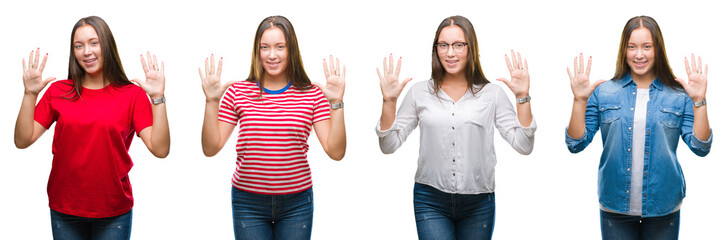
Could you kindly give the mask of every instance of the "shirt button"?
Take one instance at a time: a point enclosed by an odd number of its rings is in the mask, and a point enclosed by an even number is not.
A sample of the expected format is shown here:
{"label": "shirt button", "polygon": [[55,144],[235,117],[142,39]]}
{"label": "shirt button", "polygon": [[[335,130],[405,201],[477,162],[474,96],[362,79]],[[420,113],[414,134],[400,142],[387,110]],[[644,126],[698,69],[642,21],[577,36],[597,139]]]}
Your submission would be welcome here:
{"label": "shirt button", "polygon": [[630,108],[631,111],[635,110],[633,109],[635,108]]}
{"label": "shirt button", "polygon": [[453,173],[453,176],[456,176],[456,173]]}
{"label": "shirt button", "polygon": [[635,93],[637,92],[632,92],[633,95],[637,94]]}
{"label": "shirt button", "polygon": [[644,153],[647,155],[650,153],[647,151]]}
{"label": "shirt button", "polygon": [[630,152],[632,150],[629,148],[626,150]]}
{"label": "shirt button", "polygon": [[452,145],[455,146],[455,143],[453,141]]}
{"label": "shirt button", "polygon": [[630,130],[632,130],[632,127],[627,128]]}
{"label": "shirt button", "polygon": [[452,114],[451,112],[451,116],[454,116],[455,115],[454,111]]}
{"label": "shirt button", "polygon": [[645,194],[643,194],[643,197],[647,197],[647,195]]}
{"label": "shirt button", "polygon": [[629,193],[631,191],[627,190],[626,193]]}
{"label": "shirt button", "polygon": [[601,111],[604,111],[605,109],[606,108],[601,108]]}
{"label": "shirt button", "polygon": [[650,134],[650,131],[647,131],[647,134]]}
{"label": "shirt button", "polygon": [[452,126],[452,130],[455,130],[455,128],[456,127]]}
{"label": "shirt button", "polygon": [[648,113],[651,113],[651,111],[648,111]]}
{"label": "shirt button", "polygon": [[648,176],[648,172],[644,172],[644,175],[647,176]]}
{"label": "shirt button", "polygon": [[451,161],[456,162],[456,160],[454,159]]}
{"label": "shirt button", "polygon": [[626,170],[630,172],[630,168],[626,168],[628,169]]}

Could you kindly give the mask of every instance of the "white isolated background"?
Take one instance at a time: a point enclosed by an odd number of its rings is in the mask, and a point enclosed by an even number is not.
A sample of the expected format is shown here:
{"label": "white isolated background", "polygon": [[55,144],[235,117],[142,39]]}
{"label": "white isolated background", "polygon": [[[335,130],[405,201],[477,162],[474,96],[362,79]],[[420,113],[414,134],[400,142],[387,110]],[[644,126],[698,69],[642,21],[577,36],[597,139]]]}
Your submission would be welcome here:
{"label": "white isolated background", "polygon": [[205,101],[197,70],[211,53],[225,58],[222,81],[240,81],[248,75],[254,33],[261,19],[271,15],[284,15],[293,22],[307,72],[313,81],[324,81],[321,61],[333,53],[347,68],[345,103],[348,144],[346,157],[339,163],[327,158],[315,136],[310,137],[309,159],[313,173],[315,201],[313,239],[417,239],[412,198],[420,131],[416,130],[395,154],[382,155],[373,129],[380,116],[381,97],[375,70],[389,53],[404,57],[401,78],[413,77],[415,82],[429,80],[433,37],[440,20],[452,15],[464,15],[472,21],[479,36],[480,55],[487,78],[507,90],[506,86],[494,79],[509,76],[502,56],[512,49],[520,51],[530,64],[532,105],[538,127],[534,152],[528,156],[519,155],[497,135],[494,139],[498,156],[496,198],[497,209],[494,239],[597,239],[601,237],[596,187],[598,160],[602,149],[600,135],[582,154],[569,154],[564,143],[564,129],[569,120],[572,98],[566,69],[578,53],[593,57],[592,79],[609,79],[613,74],[621,31],[628,18],[638,15],[651,15],[661,25],[674,74],[686,79],[683,58],[693,52],[710,65],[708,96],[709,118],[715,134],[711,155],[699,159],[681,142],[677,152],[687,180],[687,195],[682,206],[680,235],[684,239],[723,238],[727,179],[722,126],[726,120],[724,110],[725,69],[724,14],[716,1],[546,1],[228,1],[6,1],[0,11],[1,52],[0,67],[2,110],[0,121],[0,239],[51,239],[51,230],[46,189],[52,158],[51,149],[53,127],[28,149],[16,149],[12,141],[14,124],[23,94],[21,60],[38,47],[50,56],[43,76],[66,79],[71,30],[77,19],[94,14],[105,19],[113,32],[128,77],[144,78],[138,55],[150,50],[165,62],[167,107],[172,140],[171,152],[165,160],[153,157],[137,137],[129,150],[135,164],[130,176],[135,193],[132,239],[233,239],[230,193],[235,157],[233,137],[216,157],[206,158],[199,143]]}

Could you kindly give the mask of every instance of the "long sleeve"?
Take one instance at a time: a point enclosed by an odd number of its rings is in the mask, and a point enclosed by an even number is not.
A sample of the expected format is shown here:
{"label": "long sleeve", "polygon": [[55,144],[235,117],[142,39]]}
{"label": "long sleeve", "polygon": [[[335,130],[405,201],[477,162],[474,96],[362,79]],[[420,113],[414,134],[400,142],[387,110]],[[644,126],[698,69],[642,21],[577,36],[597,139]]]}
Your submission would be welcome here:
{"label": "long sleeve", "polygon": [[586,108],[585,118],[585,122],[586,128],[583,136],[577,139],[573,138],[567,134],[567,126],[565,133],[565,141],[568,148],[571,153],[577,153],[585,149],[592,141],[595,135],[598,131],[600,126],[600,118],[598,106],[598,100],[597,95],[598,87],[591,95],[588,100]]}
{"label": "long sleeve", "polygon": [[394,122],[390,128],[384,131],[382,131],[380,126],[381,122],[378,122],[375,129],[379,139],[379,145],[382,152],[386,154],[390,154],[396,151],[406,140],[409,135],[418,125],[419,121],[416,110],[416,103],[414,99],[414,93],[413,91],[414,87],[409,89],[409,90],[403,100],[396,115]]}
{"label": "long sleeve", "polygon": [[502,89],[498,88],[495,104],[495,125],[502,137],[520,154],[527,155],[532,152],[534,144],[534,134],[537,128],[534,118],[528,127],[522,126],[518,121],[516,112]]}

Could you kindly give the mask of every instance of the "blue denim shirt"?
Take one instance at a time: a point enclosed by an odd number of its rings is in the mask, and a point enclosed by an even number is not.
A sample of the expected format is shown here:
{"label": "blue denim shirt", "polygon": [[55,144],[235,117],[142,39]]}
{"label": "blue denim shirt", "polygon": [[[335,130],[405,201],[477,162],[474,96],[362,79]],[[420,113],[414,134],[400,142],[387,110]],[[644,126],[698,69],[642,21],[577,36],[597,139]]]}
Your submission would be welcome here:
{"label": "blue denim shirt", "polygon": [[[674,211],[685,196],[686,187],[682,170],[677,158],[676,151],[680,136],[691,150],[698,156],[705,156],[711,151],[712,135],[706,141],[702,141],[693,134],[693,116],[692,99],[682,90],[676,90],[664,85],[657,79],[650,83],[645,130],[644,166],[643,175],[642,217],[653,217],[666,215]],[[633,138],[634,112],[637,86],[629,74],[621,79],[607,81],[596,88],[588,100],[585,117],[586,131],[580,139],[574,139],[565,133],[567,148],[573,153],[580,152],[590,144],[598,130],[602,129],[603,150],[599,164],[598,189],[599,200],[602,206],[609,210],[624,214],[629,213],[630,203],[630,196],[632,155],[631,151]]]}

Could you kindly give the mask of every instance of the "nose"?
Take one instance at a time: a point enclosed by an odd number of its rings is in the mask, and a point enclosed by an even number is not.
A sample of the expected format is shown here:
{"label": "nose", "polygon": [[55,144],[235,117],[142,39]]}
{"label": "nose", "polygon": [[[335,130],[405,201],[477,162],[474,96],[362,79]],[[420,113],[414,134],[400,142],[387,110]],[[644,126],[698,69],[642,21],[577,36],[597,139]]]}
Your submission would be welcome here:
{"label": "nose", "polygon": [[92,47],[86,46],[84,48],[84,54],[86,55],[90,55],[92,53],[91,48]]}
{"label": "nose", "polygon": [[456,53],[454,49],[454,45],[452,44],[447,47],[446,56],[455,56]]}
{"label": "nose", "polygon": [[644,53],[643,49],[639,48],[636,52],[636,58],[639,58],[640,59],[644,57],[645,56]]}
{"label": "nose", "polygon": [[275,59],[277,56],[277,54],[275,50],[271,50],[273,51],[269,51],[269,58],[271,59]]}

